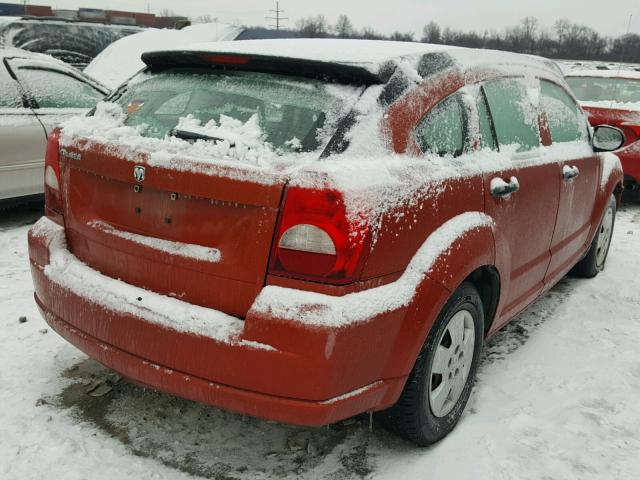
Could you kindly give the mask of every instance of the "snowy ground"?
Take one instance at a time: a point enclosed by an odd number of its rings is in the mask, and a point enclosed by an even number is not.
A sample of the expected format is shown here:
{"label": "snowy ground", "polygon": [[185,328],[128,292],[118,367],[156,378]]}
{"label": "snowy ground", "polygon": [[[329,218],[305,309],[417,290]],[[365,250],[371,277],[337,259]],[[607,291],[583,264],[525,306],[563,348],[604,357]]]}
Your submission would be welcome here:
{"label": "snowy ground", "polygon": [[40,216],[35,208],[0,212],[0,479],[75,479],[294,478],[485,479],[640,479],[640,258],[640,205],[620,211],[607,270],[594,280],[565,279],[492,340],[486,349],[477,384],[461,423],[447,439],[429,449],[418,449],[390,435],[375,423],[370,433],[366,417],[325,428],[315,429],[291,427],[232,414],[133,386],[87,358],[48,329],[34,306],[26,246],[27,227]]}

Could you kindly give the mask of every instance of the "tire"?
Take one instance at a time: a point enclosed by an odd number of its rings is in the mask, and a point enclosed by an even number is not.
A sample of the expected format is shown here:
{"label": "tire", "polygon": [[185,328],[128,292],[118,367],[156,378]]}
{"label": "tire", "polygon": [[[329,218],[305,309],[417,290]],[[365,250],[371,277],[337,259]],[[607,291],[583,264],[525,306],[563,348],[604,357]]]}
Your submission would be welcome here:
{"label": "tire", "polygon": [[614,196],[612,195],[605,211],[605,213],[590,247],[585,257],[576,264],[571,273],[576,276],[586,278],[593,278],[600,272],[604,270],[614,228],[617,204]]}
{"label": "tire", "polygon": [[[484,335],[484,318],[482,300],[476,288],[472,284],[464,282],[452,295],[437,318],[422,348],[398,402],[393,406],[377,415],[380,420],[388,429],[420,446],[427,446],[440,440],[452,431],[461,417],[471,392],[477,369],[482,348]],[[451,332],[460,332],[459,327],[461,319],[463,323],[462,341],[457,341],[451,336]],[[449,385],[454,385],[443,403],[442,400]],[[452,353],[456,353],[455,357],[446,357]],[[462,346],[458,351],[453,345]],[[445,374],[437,373],[441,368]],[[451,380],[443,381],[448,375]],[[451,358],[449,362],[441,360]],[[468,350],[473,344],[473,351]],[[465,338],[469,339],[467,344]]]}

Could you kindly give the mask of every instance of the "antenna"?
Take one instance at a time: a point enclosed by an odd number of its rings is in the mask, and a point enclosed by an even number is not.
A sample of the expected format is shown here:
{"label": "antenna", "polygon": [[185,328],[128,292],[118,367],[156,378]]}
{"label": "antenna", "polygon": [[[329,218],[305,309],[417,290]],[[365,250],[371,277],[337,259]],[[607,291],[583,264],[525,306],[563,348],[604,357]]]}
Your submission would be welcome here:
{"label": "antenna", "polygon": [[277,1],[276,4],[276,9],[274,10],[269,10],[269,13],[276,15],[274,16],[268,16],[264,18],[268,20],[273,20],[276,22],[274,26],[273,24],[270,26],[276,28],[276,30],[280,30],[282,20],[286,20],[290,19],[286,17],[282,17],[281,14],[285,12],[279,8],[279,1]]}

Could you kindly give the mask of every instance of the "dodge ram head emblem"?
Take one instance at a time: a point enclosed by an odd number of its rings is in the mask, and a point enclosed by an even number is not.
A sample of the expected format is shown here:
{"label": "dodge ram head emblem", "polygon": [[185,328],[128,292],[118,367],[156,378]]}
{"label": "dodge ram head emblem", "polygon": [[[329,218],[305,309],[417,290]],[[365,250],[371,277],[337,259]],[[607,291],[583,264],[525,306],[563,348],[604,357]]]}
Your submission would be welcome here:
{"label": "dodge ram head emblem", "polygon": [[141,183],[144,181],[145,177],[145,167],[143,166],[135,166],[134,169],[134,178],[136,182]]}

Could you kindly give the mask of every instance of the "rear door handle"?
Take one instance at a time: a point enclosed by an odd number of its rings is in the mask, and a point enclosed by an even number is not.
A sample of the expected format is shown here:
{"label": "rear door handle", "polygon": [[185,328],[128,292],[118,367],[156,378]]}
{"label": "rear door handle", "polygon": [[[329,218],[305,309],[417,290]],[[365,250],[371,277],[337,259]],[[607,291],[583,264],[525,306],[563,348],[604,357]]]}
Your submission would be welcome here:
{"label": "rear door handle", "polygon": [[505,182],[502,178],[497,177],[492,179],[490,187],[492,197],[504,198],[508,198],[510,195],[519,191],[520,186],[517,178],[512,176],[510,179],[509,183]]}
{"label": "rear door handle", "polygon": [[563,177],[565,181],[570,181],[574,179],[580,175],[580,172],[578,168],[579,167],[566,165],[563,168]]}

